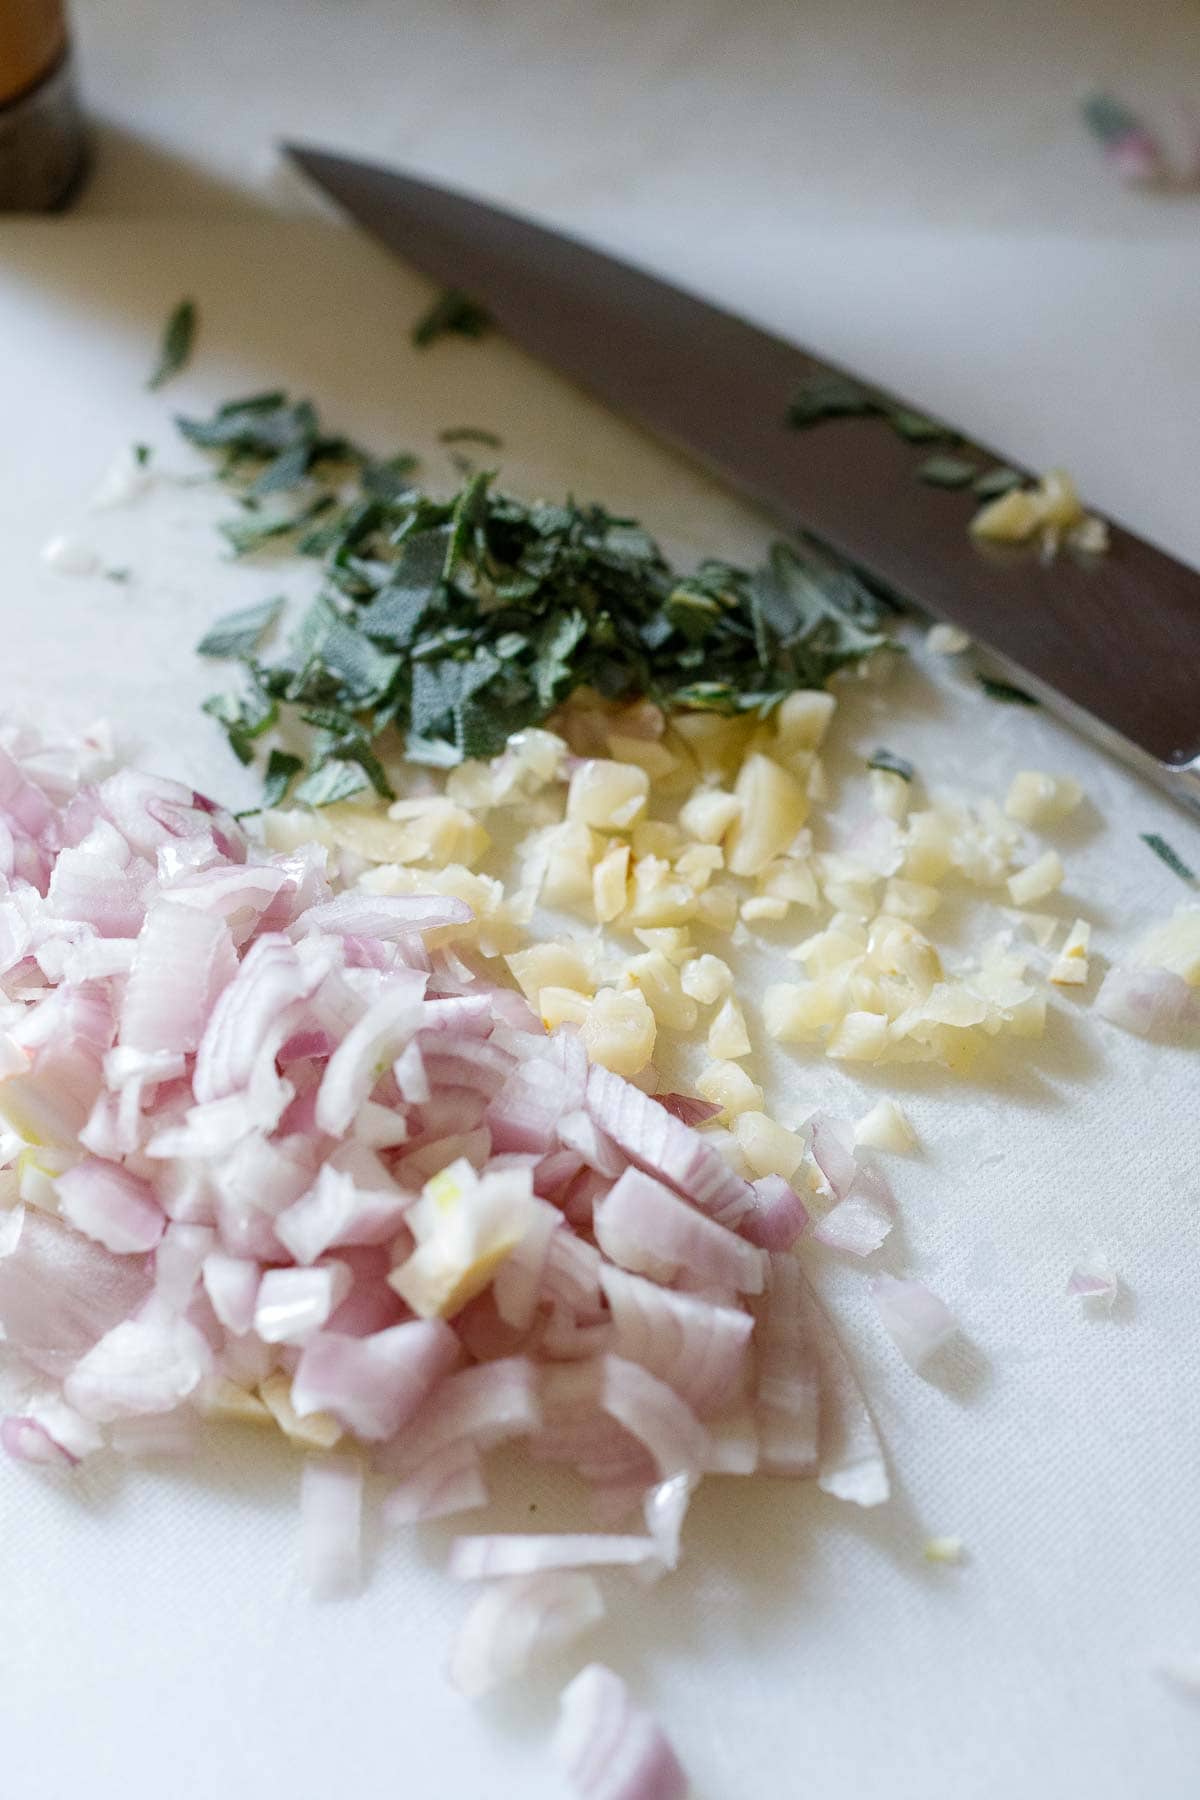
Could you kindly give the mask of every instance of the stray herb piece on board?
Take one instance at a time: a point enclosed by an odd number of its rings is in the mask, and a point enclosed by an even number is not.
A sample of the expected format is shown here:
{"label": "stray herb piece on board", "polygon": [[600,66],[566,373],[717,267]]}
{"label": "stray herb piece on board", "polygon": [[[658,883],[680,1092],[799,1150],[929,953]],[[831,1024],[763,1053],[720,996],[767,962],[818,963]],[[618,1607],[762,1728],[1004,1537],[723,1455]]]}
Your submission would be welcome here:
{"label": "stray herb piece on board", "polygon": [[354,764],[341,761],[328,761],[312,772],[295,790],[293,799],[315,808],[335,804],[367,789],[369,782],[363,770]]}
{"label": "stray herb piece on board", "polygon": [[978,472],[976,465],[962,458],[948,455],[935,455],[920,464],[916,472],[919,479],[928,484],[951,489],[962,488],[973,482]]}
{"label": "stray herb piece on board", "polygon": [[877,414],[883,409],[878,395],[851,377],[828,371],[819,371],[803,379],[794,394],[787,413],[787,422],[794,427],[802,429],[831,418]]}
{"label": "stray herb piece on board", "polygon": [[892,773],[911,783],[916,775],[913,764],[882,746],[875,750],[867,763],[868,769]]}
{"label": "stray herb piece on board", "polygon": [[447,446],[463,443],[472,443],[498,450],[503,448],[503,440],[496,434],[486,429],[468,426],[447,428],[439,433],[439,441]]}
{"label": "stray herb piece on board", "polygon": [[451,289],[442,294],[412,329],[412,343],[423,349],[444,335],[455,334],[475,339],[482,337],[492,324],[491,318],[484,308],[459,290]]}
{"label": "stray herb piece on board", "polygon": [[973,483],[973,490],[980,498],[987,499],[997,498],[1022,486],[1025,478],[1017,471],[1007,466],[997,466],[978,475]]}
{"label": "stray herb piece on board", "polygon": [[1001,703],[1021,705],[1029,707],[1037,707],[1039,703],[1036,698],[1018,687],[1003,681],[995,679],[977,671],[976,679],[983,691],[988,697]]}
{"label": "stray herb piece on board", "polygon": [[245,658],[253,655],[266,632],[276,621],[285,603],[282,595],[225,616],[214,624],[197,645],[199,655],[216,658]]}
{"label": "stray herb piece on board", "polygon": [[1159,833],[1141,833],[1141,840],[1163,863],[1171,872],[1188,884],[1195,885],[1196,879],[1195,872],[1187,865],[1173,848]]}
{"label": "stray herb piece on board", "polygon": [[908,441],[918,443],[952,439],[957,435],[943,424],[929,417],[906,408],[896,408],[888,412],[887,417],[896,433]]}
{"label": "stray herb piece on board", "polygon": [[[152,391],[160,388],[172,377],[184,368],[189,360],[194,346],[198,323],[198,313],[194,301],[185,298],[179,302],[170,315],[164,328],[158,362],[147,384]],[[139,455],[138,461],[142,462],[146,459]]]}
{"label": "stray herb piece on board", "polygon": [[1138,116],[1113,95],[1101,91],[1087,95],[1080,106],[1085,125],[1103,149],[1119,178],[1134,184],[1152,184],[1162,181],[1168,172],[1161,142]]}

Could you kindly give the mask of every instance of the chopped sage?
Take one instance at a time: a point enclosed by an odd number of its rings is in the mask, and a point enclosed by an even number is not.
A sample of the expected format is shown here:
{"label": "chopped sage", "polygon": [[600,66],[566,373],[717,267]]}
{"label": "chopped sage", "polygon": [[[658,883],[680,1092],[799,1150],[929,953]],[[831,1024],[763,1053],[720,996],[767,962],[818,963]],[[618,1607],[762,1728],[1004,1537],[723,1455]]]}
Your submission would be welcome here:
{"label": "chopped sage", "polygon": [[[198,323],[198,313],[194,300],[185,298],[179,302],[170,315],[164,328],[157,364],[147,384],[151,390],[157,390],[187,365],[194,347]],[[139,462],[146,460],[139,456]]]}
{"label": "chopped sage", "polygon": [[1141,840],[1164,864],[1170,871],[1186,883],[1194,885],[1196,881],[1195,873],[1183,860],[1169,843],[1159,833],[1141,833]]}

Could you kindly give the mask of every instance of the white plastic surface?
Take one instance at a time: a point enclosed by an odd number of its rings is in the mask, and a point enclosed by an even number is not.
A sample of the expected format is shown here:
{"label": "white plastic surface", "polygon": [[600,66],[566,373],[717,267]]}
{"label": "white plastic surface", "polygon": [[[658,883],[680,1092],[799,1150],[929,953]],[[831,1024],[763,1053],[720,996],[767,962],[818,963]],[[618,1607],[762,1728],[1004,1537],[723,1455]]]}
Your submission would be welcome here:
{"label": "white plastic surface", "polygon": [[[822,1800],[1011,1799],[1190,1800],[1200,1764],[1200,1712],[1156,1680],[1154,1663],[1200,1652],[1200,1352],[1196,1332],[1200,1174],[1196,1052],[1148,1047],[1088,1019],[1085,1000],[1066,992],[1045,1045],[1016,1045],[1003,1084],[889,1070],[862,1079],[829,1063],[775,1060],[771,1078],[785,1123],[819,1101],[861,1114],[885,1092],[902,1100],[926,1149],[890,1167],[904,1216],[884,1266],[926,1278],[961,1318],[968,1340],[944,1386],[919,1381],[882,1336],[858,1271],[830,1266],[827,1284],[892,1454],[896,1495],[871,1515],[789,1484],[708,1483],[687,1526],[683,1567],[652,1591],[630,1589],[580,1655],[613,1661],[665,1720],[704,1800],[806,1795]],[[412,445],[449,473],[436,431],[475,423],[506,438],[505,479],[524,492],[591,494],[641,514],[678,555],[754,555],[767,530],[734,501],[499,343],[407,349],[422,286],[335,225],[72,224],[0,230],[0,390],[4,403],[0,530],[0,704],[69,726],[106,714],[148,762],[240,802],[253,791],[196,705],[221,679],[191,648],[213,616],[272,591],[300,592],[292,568],[225,564],[210,525],[229,505],[206,491],[161,488],[123,512],[89,515],[83,502],[115,452],[141,438],[176,472],[195,466],[170,433],[169,414],[279,382],[312,394],[339,423],[384,449]],[[330,1792],[421,1800],[551,1800],[562,1791],[544,1753],[555,1680],[472,1709],[442,1678],[451,1631],[467,1600],[440,1571],[449,1532],[432,1527],[371,1545],[369,1591],[358,1601],[314,1608],[297,1591],[299,1465],[230,1429],[198,1465],[87,1474],[74,1486],[0,1466],[0,1720],[4,1800],[304,1800]],[[818,235],[792,254],[796,280],[761,311],[1034,462],[1064,461],[1091,502],[1198,556],[1195,308],[1200,252],[1119,246]],[[1157,829],[1200,866],[1200,832],[1184,817],[1044,716],[983,701],[958,663],[921,658],[887,690],[847,700],[837,742],[844,767],[881,742],[913,759],[930,788],[997,794],[1022,766],[1077,774],[1095,803],[1059,836],[1070,874],[1058,911],[1092,917],[1097,966],[1187,894],[1137,840]],[[204,325],[193,370],[157,398],[143,388],[164,313],[184,291],[200,301]],[[1109,1319],[1091,1320],[1062,1291],[1074,1262],[1102,1246],[1128,1288]],[[66,576],[39,563],[40,545],[65,528],[130,579]],[[505,1481],[510,1525],[556,1518],[554,1491]],[[962,1537],[962,1567],[927,1566],[927,1537]]]}

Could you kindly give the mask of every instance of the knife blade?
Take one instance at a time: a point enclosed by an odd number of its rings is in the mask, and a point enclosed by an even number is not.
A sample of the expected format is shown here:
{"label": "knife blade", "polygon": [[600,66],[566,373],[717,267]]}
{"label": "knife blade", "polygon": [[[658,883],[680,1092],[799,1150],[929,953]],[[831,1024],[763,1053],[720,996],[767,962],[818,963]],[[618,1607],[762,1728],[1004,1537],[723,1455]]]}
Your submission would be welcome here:
{"label": "knife blade", "polygon": [[[846,372],[649,272],[509,211],[396,171],[291,143],[283,148],[301,170],[379,241],[443,285],[466,292],[518,343],[763,506],[787,526],[807,530],[896,595],[965,630],[1029,691],[1196,811],[1200,811],[1200,574],[1117,524],[1107,556],[1061,554],[1046,562],[1032,548],[980,544],[967,530],[977,499],[914,479],[929,447],[907,442],[881,419],[841,418],[801,431],[786,422],[789,403],[803,381]],[[997,462],[1020,466],[974,445]]]}

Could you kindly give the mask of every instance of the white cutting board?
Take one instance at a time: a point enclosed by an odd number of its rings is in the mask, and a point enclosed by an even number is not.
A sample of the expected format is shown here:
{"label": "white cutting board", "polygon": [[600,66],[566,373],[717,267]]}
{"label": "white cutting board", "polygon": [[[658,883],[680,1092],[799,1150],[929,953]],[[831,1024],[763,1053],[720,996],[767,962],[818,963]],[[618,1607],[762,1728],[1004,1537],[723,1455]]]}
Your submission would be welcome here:
{"label": "white cutting board", "polygon": [[[877,1092],[901,1092],[929,1148],[892,1170],[905,1219],[885,1266],[925,1273],[962,1318],[970,1344],[944,1387],[917,1381],[880,1337],[855,1270],[830,1270],[828,1282],[889,1445],[898,1489],[889,1508],[867,1515],[788,1484],[709,1483],[698,1502],[682,1570],[649,1595],[631,1590],[586,1650],[619,1666],[668,1722],[703,1800],[805,1795],[821,1800],[927,1800],[933,1796],[1186,1800],[1195,1790],[1200,1714],[1156,1682],[1155,1658],[1200,1654],[1200,1354],[1195,1331],[1200,1183],[1195,1056],[1122,1039],[1070,1004],[1001,1090],[921,1072],[860,1080],[830,1065],[775,1061],[772,1096],[786,1119],[819,1101],[863,1111]],[[89,515],[83,502],[114,453],[139,438],[176,472],[197,467],[173,440],[168,415],[278,383],[313,395],[335,422],[383,449],[413,446],[448,473],[437,430],[470,423],[502,433],[505,479],[521,491],[589,495],[641,515],[678,555],[756,555],[767,528],[734,500],[498,342],[411,352],[406,334],[427,290],[355,236],[322,222],[216,226],[64,222],[0,228],[0,705],[73,727],[105,714],[148,762],[238,801],[253,790],[196,706],[216,681],[191,648],[211,617],[269,592],[301,593],[295,571],[224,563],[211,525],[228,504],[204,489],[162,486],[130,510]],[[561,1791],[542,1751],[556,1678],[479,1709],[459,1701],[440,1674],[462,1599],[440,1572],[448,1532],[432,1529],[373,1547],[370,1590],[356,1603],[314,1609],[295,1582],[296,1465],[230,1434],[197,1467],[86,1474],[70,1488],[0,1467],[0,1703],[6,1800],[304,1799],[339,1788],[362,1800],[550,1799]],[[821,234],[781,245],[779,280],[732,267],[723,298],[863,369],[1033,464],[1066,463],[1090,501],[1199,560],[1198,248]],[[1093,916],[1104,955],[1183,895],[1136,838],[1156,828],[1200,864],[1200,831],[1044,716],[982,703],[965,675],[918,661],[885,696],[859,692],[845,706],[842,761],[883,741],[914,756],[930,783],[995,793],[1019,766],[1074,771],[1099,803],[1069,833],[1070,888],[1060,908]],[[183,292],[199,299],[204,323],[195,367],[159,397],[143,391],[163,317]],[[1061,1292],[1074,1259],[1105,1244],[1131,1289],[1109,1322],[1083,1321]],[[65,526],[129,581],[56,575],[38,561],[43,542]],[[555,1518],[555,1490],[517,1476],[503,1484],[510,1525]],[[929,1570],[920,1544],[940,1533],[962,1534],[970,1560],[959,1570]]]}

